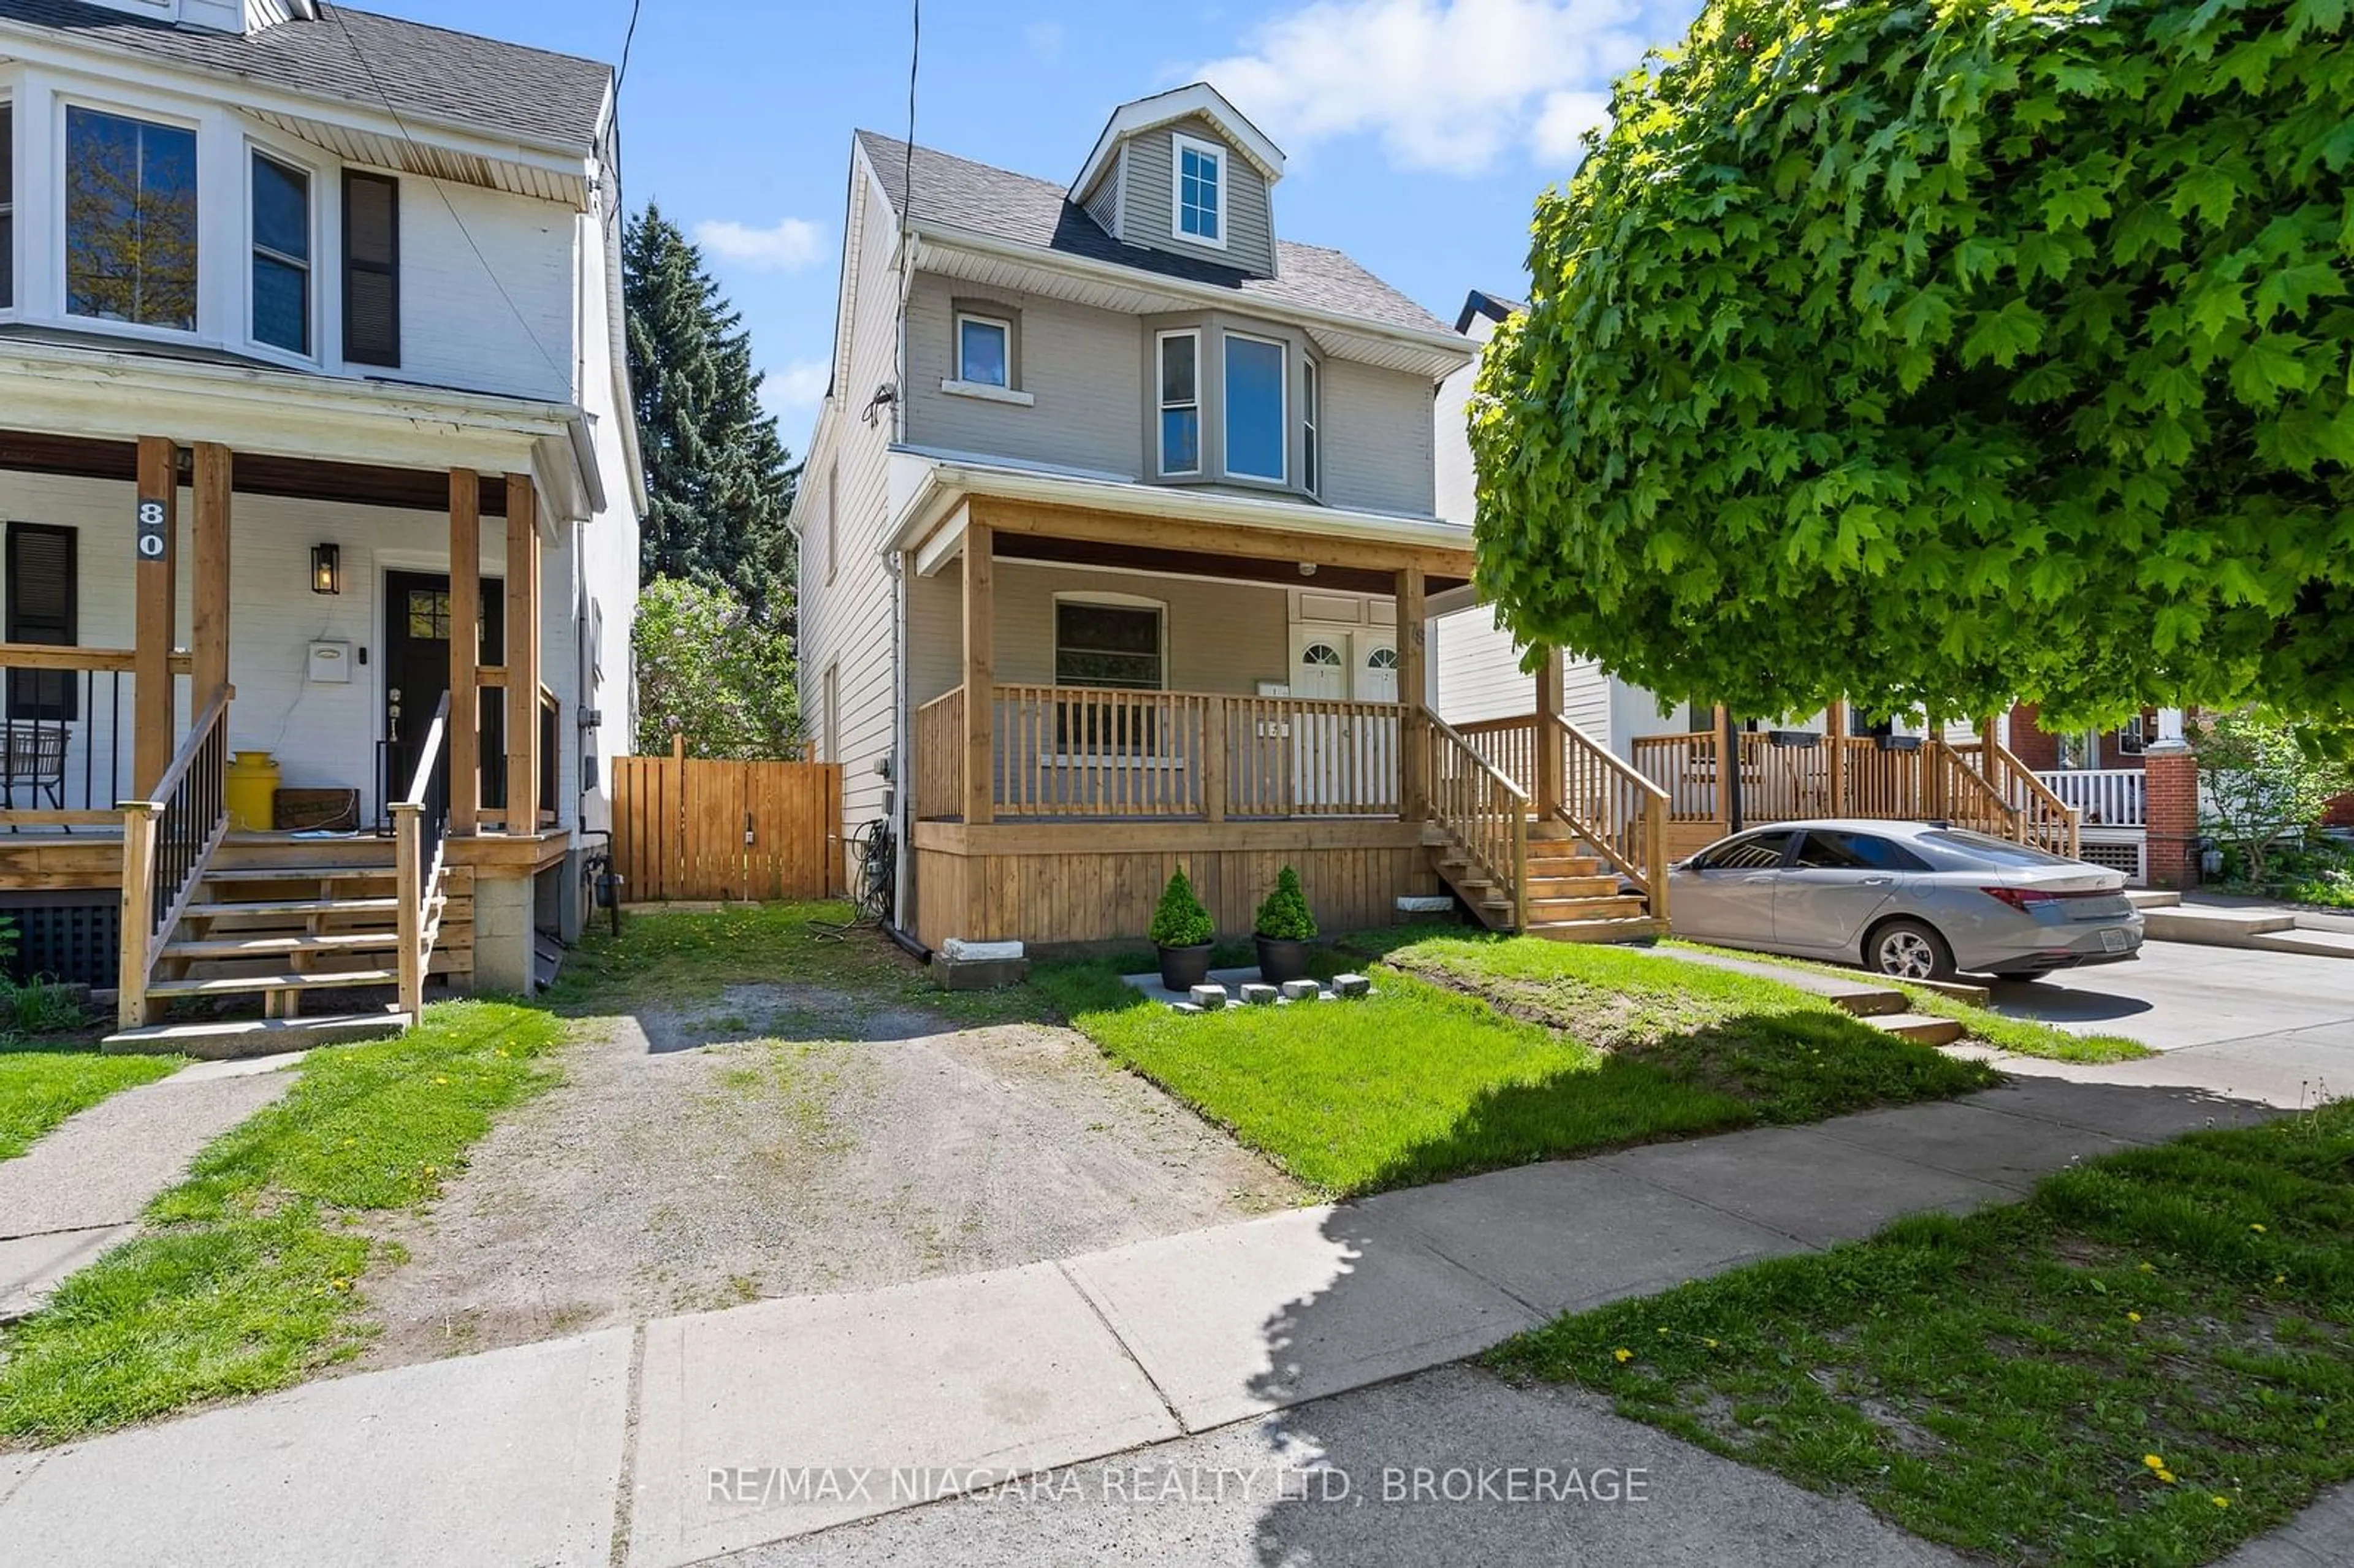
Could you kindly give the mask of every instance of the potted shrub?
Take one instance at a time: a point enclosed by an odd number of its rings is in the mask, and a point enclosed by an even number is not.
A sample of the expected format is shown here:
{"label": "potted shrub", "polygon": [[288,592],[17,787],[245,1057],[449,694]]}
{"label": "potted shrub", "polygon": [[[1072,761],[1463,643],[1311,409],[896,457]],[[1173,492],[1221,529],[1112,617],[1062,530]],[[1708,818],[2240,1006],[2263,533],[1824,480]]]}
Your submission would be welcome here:
{"label": "potted shrub", "polygon": [[1317,936],[1317,927],[1295,870],[1287,864],[1280,872],[1276,885],[1260,906],[1256,920],[1254,935],[1262,980],[1270,985],[1307,977],[1309,944]]}
{"label": "potted shrub", "polygon": [[1171,991],[1182,992],[1206,980],[1214,932],[1212,917],[1194,892],[1182,866],[1169,878],[1148,932],[1158,950],[1161,983]]}

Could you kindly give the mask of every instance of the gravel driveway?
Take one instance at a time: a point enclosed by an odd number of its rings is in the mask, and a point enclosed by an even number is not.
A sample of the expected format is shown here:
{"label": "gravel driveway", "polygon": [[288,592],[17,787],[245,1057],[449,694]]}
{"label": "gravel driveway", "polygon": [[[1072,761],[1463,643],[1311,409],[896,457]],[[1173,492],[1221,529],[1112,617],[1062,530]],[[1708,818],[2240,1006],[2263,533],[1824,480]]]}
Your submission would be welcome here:
{"label": "gravel driveway", "polygon": [[385,1234],[408,1255],[401,1265],[371,1269],[366,1296],[385,1330],[360,1366],[401,1364],[771,1296],[843,1291],[1047,1259],[1229,1221],[1304,1201],[1294,1181],[1066,1028],[1029,1022],[957,1029],[919,1010],[875,1006],[874,999],[799,984],[729,986],[715,1003],[580,1020],[559,1059],[566,1081],[504,1118],[429,1213],[404,1218]]}

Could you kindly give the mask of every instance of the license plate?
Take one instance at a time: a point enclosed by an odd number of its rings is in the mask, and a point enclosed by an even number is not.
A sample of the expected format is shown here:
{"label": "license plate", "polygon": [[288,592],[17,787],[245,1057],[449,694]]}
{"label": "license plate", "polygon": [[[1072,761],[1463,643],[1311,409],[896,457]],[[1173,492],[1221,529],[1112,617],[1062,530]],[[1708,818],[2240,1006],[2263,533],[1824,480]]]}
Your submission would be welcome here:
{"label": "license plate", "polygon": [[2122,953],[2128,949],[2127,933],[2118,929],[2107,929],[2100,933],[2104,949],[2107,953]]}

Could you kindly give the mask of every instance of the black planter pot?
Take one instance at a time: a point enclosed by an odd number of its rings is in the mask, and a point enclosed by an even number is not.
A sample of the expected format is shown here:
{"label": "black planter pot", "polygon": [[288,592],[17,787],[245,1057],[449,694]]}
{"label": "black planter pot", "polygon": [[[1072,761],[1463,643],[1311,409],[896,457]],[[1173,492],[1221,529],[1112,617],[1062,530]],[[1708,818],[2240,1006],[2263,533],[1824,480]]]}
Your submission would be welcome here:
{"label": "black planter pot", "polygon": [[1308,941],[1255,936],[1254,939],[1262,981],[1272,985],[1307,978],[1310,945]]}
{"label": "black planter pot", "polygon": [[1206,981],[1213,945],[1204,944],[1175,948],[1161,946],[1157,948],[1161,982],[1170,991],[1182,992]]}

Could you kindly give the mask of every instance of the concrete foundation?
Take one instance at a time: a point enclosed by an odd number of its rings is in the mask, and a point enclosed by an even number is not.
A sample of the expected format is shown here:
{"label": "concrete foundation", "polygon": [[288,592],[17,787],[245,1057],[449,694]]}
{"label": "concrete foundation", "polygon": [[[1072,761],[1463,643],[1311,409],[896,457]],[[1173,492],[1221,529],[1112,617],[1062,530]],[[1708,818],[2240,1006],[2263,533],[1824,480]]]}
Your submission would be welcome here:
{"label": "concrete foundation", "polygon": [[474,987],[477,993],[529,996],[533,983],[534,934],[535,927],[535,887],[532,879],[493,879],[478,875],[475,882]]}

